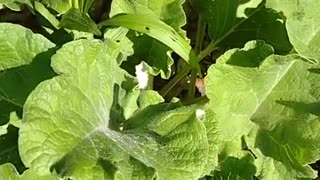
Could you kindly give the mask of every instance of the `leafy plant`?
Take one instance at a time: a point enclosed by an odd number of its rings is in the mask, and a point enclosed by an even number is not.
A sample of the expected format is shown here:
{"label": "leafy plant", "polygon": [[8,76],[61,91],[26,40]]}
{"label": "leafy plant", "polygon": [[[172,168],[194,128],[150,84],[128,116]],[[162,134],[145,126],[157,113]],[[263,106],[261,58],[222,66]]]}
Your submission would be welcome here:
{"label": "leafy plant", "polygon": [[319,168],[316,161],[320,159],[320,64],[320,17],[317,11],[318,0],[301,1],[252,0],[243,1],[233,0],[158,0],[115,0],[111,1],[55,0],[30,1],[26,0],[0,0],[0,22],[0,179],[154,179],[246,179],[281,180],[316,179]]}

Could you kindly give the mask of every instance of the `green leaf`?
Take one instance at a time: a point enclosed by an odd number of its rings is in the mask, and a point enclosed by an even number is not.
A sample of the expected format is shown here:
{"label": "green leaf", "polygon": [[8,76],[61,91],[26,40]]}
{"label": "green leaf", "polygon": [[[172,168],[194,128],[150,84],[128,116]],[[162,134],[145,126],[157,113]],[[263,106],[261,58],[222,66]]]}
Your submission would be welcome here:
{"label": "green leaf", "polygon": [[88,13],[89,10],[94,1],[95,0],[79,0],[79,5],[82,12],[87,13]]}
{"label": "green leaf", "polygon": [[0,9],[2,9],[1,5],[2,6],[9,8],[10,10],[17,11],[21,11],[21,9],[20,5],[15,2],[15,0],[0,0]]}
{"label": "green leaf", "polygon": [[134,54],[134,52],[133,47],[132,49],[133,44],[126,36],[129,31],[128,29],[121,27],[117,27],[119,28],[112,29],[108,29],[104,35],[105,42],[106,41],[110,40],[116,43],[119,48],[121,53],[117,59],[119,65],[124,61],[126,61],[128,57]]}
{"label": "green leaf", "polygon": [[274,9],[283,12],[287,19],[286,26],[288,33],[289,38],[296,51],[302,56],[306,58],[310,58],[320,60],[320,52],[319,48],[320,42],[320,16],[318,12],[318,8],[316,8],[320,6],[320,1],[314,0],[305,1],[295,0],[291,1],[287,0],[282,1],[268,0],[266,6]]}
{"label": "green leaf", "polygon": [[208,31],[210,38],[214,41],[216,45],[224,39],[231,33],[240,25],[247,19],[251,17],[258,9],[251,11],[247,10],[252,9],[259,7],[258,6],[263,0],[246,0],[248,1],[231,0],[225,1],[227,0],[189,0],[192,6],[200,15],[203,19],[209,26]]}
{"label": "green leaf", "polygon": [[26,169],[21,160],[19,155],[18,144],[18,128],[15,127],[11,125],[9,125],[6,130],[7,131],[6,134],[0,135],[0,165],[6,163],[11,163],[15,165],[18,168],[19,172],[23,172]]}
{"label": "green leaf", "polygon": [[158,19],[141,15],[133,15],[130,14],[126,15],[118,15],[109,20],[102,22],[99,26],[121,26],[143,33],[156,39],[165,44],[169,47],[175,52],[179,55],[193,67],[198,69],[198,64],[194,53],[191,47],[188,42],[171,27]]}
{"label": "green leaf", "polygon": [[253,41],[248,43],[243,49],[234,49],[227,52],[217,60],[217,64],[211,67],[206,79],[208,96],[210,100],[210,106],[214,112],[219,123],[219,128],[224,139],[229,140],[233,138],[238,138],[249,133],[250,130],[255,129],[256,133],[256,137],[253,144],[248,145],[257,148],[262,152],[264,156],[270,157],[280,162],[288,169],[298,175],[299,178],[314,178],[315,174],[308,164],[313,162],[320,158],[319,135],[314,129],[319,128],[319,115],[316,111],[320,97],[319,92],[320,88],[317,82],[320,80],[319,71],[319,65],[295,55],[282,56],[272,55],[272,47],[259,41],[257,42]]}
{"label": "green leaf", "polygon": [[252,149],[257,158],[255,162],[256,168],[257,166],[257,171],[256,176],[260,178],[260,179],[269,180],[278,179],[282,179],[295,180],[300,179],[296,172],[293,168],[289,168],[280,162],[272,158],[264,156],[258,149]]}
{"label": "green leaf", "polygon": [[35,180],[33,179],[42,180],[58,180],[59,178],[53,175],[43,176],[38,176],[34,171],[30,170],[31,169],[25,171],[22,175],[19,175],[17,171],[13,165],[9,163],[1,165],[0,166],[0,179],[20,180]]}
{"label": "green leaf", "polygon": [[[184,3],[184,0],[161,0],[157,1],[147,0],[135,0],[131,1],[123,0],[114,0],[112,2],[110,16],[112,17],[116,15],[125,13],[128,14],[139,14],[144,16],[153,17],[159,19],[169,25],[183,37],[186,39],[186,33],[180,28],[186,24],[186,19],[185,14],[182,8],[182,4]],[[171,56],[170,48],[158,41],[148,36],[144,35],[138,35],[138,36],[134,33],[129,33],[128,36],[134,44],[134,48],[135,54],[131,57],[129,57],[128,61],[124,62],[123,66],[126,70],[132,74],[134,74],[134,67],[139,64],[143,61],[150,65],[149,70],[152,75],[156,75],[161,74],[161,77],[166,79],[170,77],[171,73],[171,67],[173,63],[173,60]]]}
{"label": "green leaf", "polygon": [[218,131],[218,122],[213,111],[206,107],[205,110],[205,115],[204,124],[206,128],[209,149],[208,152],[207,164],[203,175],[209,175],[218,165],[218,153],[221,143],[220,135]]}
{"label": "green leaf", "polygon": [[53,27],[53,28],[58,29],[59,24],[59,20],[57,20],[55,16],[52,14],[51,13],[43,4],[37,1],[34,2],[34,7],[36,11],[40,13],[42,17],[43,16]]}
{"label": "green leaf", "polygon": [[158,104],[164,102],[164,100],[163,98],[158,92],[150,90],[144,90],[146,91],[141,91],[139,96],[138,101],[139,108],[144,108],[148,106]]}
{"label": "green leaf", "polygon": [[49,65],[51,56],[55,52],[47,49],[54,47],[54,44],[49,41],[41,35],[34,34],[29,30],[21,26],[7,23],[0,23],[0,55],[1,59],[0,66],[0,126],[1,131],[0,134],[0,164],[11,162],[16,166],[19,172],[22,172],[25,168],[21,161],[19,156],[17,140],[18,138],[18,123],[20,123],[17,116],[13,116],[14,112],[21,113],[25,101],[30,92],[42,81],[55,75]]}
{"label": "green leaf", "polygon": [[98,27],[92,19],[86,14],[80,11],[79,9],[71,8],[63,16],[60,22],[59,27],[67,28],[68,29],[81,31],[85,32],[89,32],[99,36],[101,35],[101,32]]}
{"label": "green leaf", "polygon": [[72,6],[70,5],[73,5],[69,3],[69,0],[36,0],[38,1],[50,8],[56,11],[61,14],[63,14],[67,12]]}
{"label": "green leaf", "polygon": [[[121,170],[123,163],[133,166],[136,171],[134,174],[149,174],[155,170],[159,179],[174,179],[178,178],[191,179],[199,178],[203,173],[208,153],[208,141],[205,126],[195,115],[192,109],[183,108],[185,115],[181,117],[178,113],[172,113],[171,118],[180,123],[162,120],[155,122],[150,122],[148,131],[143,131],[132,129],[122,130],[122,124],[117,124],[121,116],[121,108],[113,108],[114,104],[119,105],[125,99],[130,80],[124,71],[120,69],[112,52],[118,50],[98,40],[78,40],[66,44],[53,56],[52,67],[60,75],[42,83],[33,91],[25,105],[23,117],[24,122],[19,132],[19,148],[22,160],[26,165],[41,175],[49,174],[50,170],[55,171],[61,176],[77,179],[109,179],[109,177],[122,176],[127,177]],[[133,162],[127,160],[130,156],[138,161]],[[160,137],[157,133],[166,134]]]}
{"label": "green leaf", "polygon": [[288,54],[292,50],[292,46],[289,40],[286,29],[285,24],[285,20],[281,14],[276,12],[271,9],[262,8],[257,11],[255,9],[250,11],[256,11],[253,15],[241,24],[228,36],[222,41],[221,45],[230,48],[230,47],[234,48],[238,48],[242,47],[245,43],[249,41],[258,39],[263,40],[267,43],[273,46],[277,54]]}
{"label": "green leaf", "polygon": [[225,159],[221,165],[220,170],[221,171],[215,171],[214,174],[214,178],[219,179],[240,179],[245,180],[252,179],[256,172],[256,168],[254,164],[254,158],[250,153],[246,152],[243,152],[238,155],[240,157],[234,157],[230,156]]}
{"label": "green leaf", "polygon": [[[19,154],[17,142],[18,138],[18,129],[19,123],[21,123],[20,119],[15,112],[16,111],[20,113],[21,113],[22,109],[2,100],[0,100],[0,165],[6,163],[10,163],[14,164],[17,168],[19,172],[23,172],[26,169],[21,160]],[[0,176],[1,178],[1,174],[0,172]]]}
{"label": "green leaf", "polygon": [[0,99],[8,102],[22,108],[25,101],[30,92],[42,81],[50,78],[55,75],[50,66],[50,58],[54,53],[54,49],[48,49],[54,47],[54,44],[42,36],[31,32],[31,31],[21,26],[6,23],[2,23],[0,26],[0,48],[1,46],[0,56],[2,60],[0,63],[0,84]]}
{"label": "green leaf", "polygon": [[[276,82],[273,73],[261,80],[261,83],[265,83],[265,87],[259,84],[258,78],[255,82],[257,87],[253,86],[251,79],[257,77],[259,64],[266,58],[273,53],[272,47],[261,41],[253,41],[248,43],[247,43],[243,49],[233,49],[227,52],[217,60],[217,63],[209,68],[207,77],[205,79],[205,83],[207,86],[207,95],[210,100],[210,107],[214,112],[218,121],[222,136],[226,140],[231,140],[244,134],[251,129],[251,123],[249,120],[253,113],[258,103],[254,94],[259,90],[260,95],[256,98],[263,99],[259,97],[267,96],[268,90],[273,87],[272,84]],[[251,88],[258,88],[252,90],[254,92],[251,92]],[[236,87],[237,91],[233,91]],[[265,89],[258,89],[260,87]]]}
{"label": "green leaf", "polygon": [[1,49],[0,54],[0,71],[10,68],[17,67],[23,65],[30,64],[34,58],[40,53],[48,50],[49,49],[54,47],[55,45],[48,40],[40,34],[35,34],[30,30],[19,25],[12,24],[8,23],[0,23],[0,45]]}

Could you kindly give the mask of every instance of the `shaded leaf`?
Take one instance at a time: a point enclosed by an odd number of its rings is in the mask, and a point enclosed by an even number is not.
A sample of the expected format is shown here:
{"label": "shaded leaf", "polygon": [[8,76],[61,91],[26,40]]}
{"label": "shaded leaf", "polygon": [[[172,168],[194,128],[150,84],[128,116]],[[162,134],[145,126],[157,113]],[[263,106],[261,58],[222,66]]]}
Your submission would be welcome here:
{"label": "shaded leaf", "polygon": [[[256,7],[263,1],[261,0],[245,0],[247,1],[241,0],[242,1],[236,0],[213,0],[215,1],[209,0],[189,0],[191,4],[198,12],[205,22],[209,25],[208,30],[209,35],[212,40],[217,44],[221,42],[224,39],[246,20],[252,16],[259,8]],[[254,9],[256,10],[247,11],[250,9]]]}
{"label": "shaded leaf", "polygon": [[[263,40],[267,43],[273,46],[275,50],[275,53],[280,54],[288,54],[292,50],[292,46],[289,40],[286,29],[285,24],[285,19],[278,13],[270,9],[262,8],[255,12],[252,16],[237,27],[230,35],[226,37],[226,39],[222,41],[221,45],[228,47],[242,47],[245,43],[249,41],[258,39]],[[254,9],[250,11],[255,11]]]}
{"label": "shaded leaf", "polygon": [[89,32],[99,36],[101,35],[101,33],[98,27],[92,19],[86,14],[77,9],[73,8],[71,8],[64,14],[60,22],[59,27],[68,28],[66,29],[75,30],[86,32]]}

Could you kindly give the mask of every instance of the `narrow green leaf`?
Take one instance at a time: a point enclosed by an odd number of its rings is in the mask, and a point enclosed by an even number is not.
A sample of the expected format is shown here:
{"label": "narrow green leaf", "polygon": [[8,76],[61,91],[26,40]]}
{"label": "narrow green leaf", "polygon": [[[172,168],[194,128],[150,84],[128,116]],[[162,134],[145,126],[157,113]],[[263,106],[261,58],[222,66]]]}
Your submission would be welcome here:
{"label": "narrow green leaf", "polygon": [[17,11],[21,11],[21,9],[20,5],[15,2],[15,0],[0,0],[0,9],[2,9],[2,8],[1,6],[9,8],[10,10]]}
{"label": "narrow green leaf", "polygon": [[[186,23],[186,17],[183,8],[184,0],[160,0],[156,1],[152,0],[134,0],[130,1],[124,0],[113,0],[111,6],[110,13],[110,17],[125,13],[128,14],[139,14],[144,16],[153,17],[159,19],[164,22],[175,30],[183,37],[188,41],[186,36],[186,32],[182,28]],[[128,37],[134,44],[134,55],[128,58],[128,61],[124,62],[121,67],[125,68],[130,74],[134,75],[135,71],[135,66],[143,62],[144,62],[149,66],[148,70],[150,74],[155,76],[160,74],[163,79],[168,79],[171,75],[172,66],[174,62],[171,55],[172,52],[169,47],[153,38],[146,35],[137,35],[133,32],[128,33]]]}
{"label": "narrow green leaf", "polygon": [[41,3],[37,1],[34,2],[34,7],[36,11],[40,13],[46,20],[48,20],[51,25],[56,29],[60,28],[57,26],[59,26],[59,22],[53,14],[51,14],[49,10]]}
{"label": "narrow green leaf", "polygon": [[79,9],[71,8],[63,16],[61,21],[60,22],[59,27],[68,28],[66,29],[75,30],[86,32],[89,32],[99,36],[101,35],[101,32],[98,27],[92,19],[86,14],[80,11]]}
{"label": "narrow green leaf", "polygon": [[122,26],[145,34],[154,38],[158,40],[169,47],[175,52],[179,55],[193,67],[198,69],[198,64],[194,53],[191,47],[188,42],[171,27],[160,20],[156,18],[139,15],[133,15],[129,14],[127,15],[118,15],[112,18],[101,23],[100,26]]}

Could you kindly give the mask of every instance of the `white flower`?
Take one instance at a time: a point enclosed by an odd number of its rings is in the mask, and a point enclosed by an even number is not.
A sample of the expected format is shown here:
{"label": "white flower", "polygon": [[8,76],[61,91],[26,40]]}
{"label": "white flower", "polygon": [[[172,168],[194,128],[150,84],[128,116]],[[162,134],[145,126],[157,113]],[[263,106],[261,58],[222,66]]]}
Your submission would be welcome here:
{"label": "white flower", "polygon": [[205,118],[205,114],[206,114],[204,110],[200,109],[197,109],[196,112],[196,117],[201,120],[203,120]]}
{"label": "white flower", "polygon": [[135,72],[137,80],[138,80],[138,88],[141,89],[145,89],[147,87],[149,79],[149,76],[147,70],[146,71],[145,66],[143,62],[138,65],[136,66],[135,67],[136,72]]}

